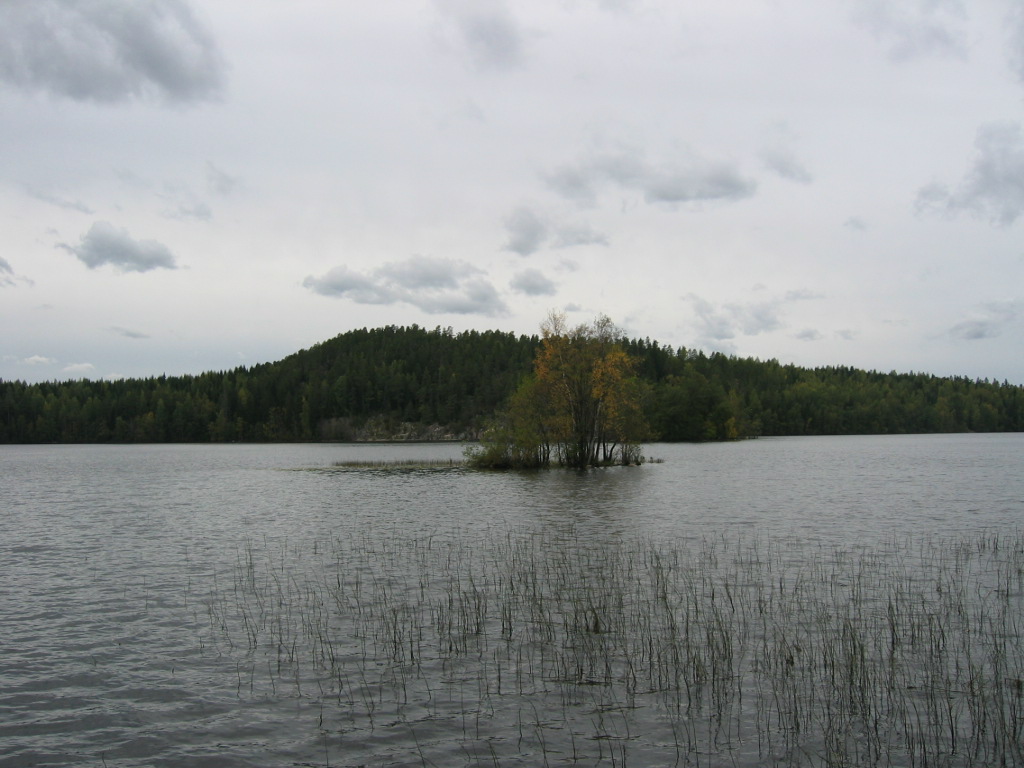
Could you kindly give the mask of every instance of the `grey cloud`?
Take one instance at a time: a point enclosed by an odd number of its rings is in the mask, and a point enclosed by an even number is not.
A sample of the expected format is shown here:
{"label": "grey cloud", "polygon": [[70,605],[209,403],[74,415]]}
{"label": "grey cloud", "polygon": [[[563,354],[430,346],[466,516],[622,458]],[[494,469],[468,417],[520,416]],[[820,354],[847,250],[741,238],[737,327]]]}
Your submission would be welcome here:
{"label": "grey cloud", "polygon": [[588,245],[600,245],[605,246],[609,245],[609,240],[605,235],[596,231],[585,225],[579,226],[569,226],[558,227],[553,244],[554,248],[565,248]]}
{"label": "grey cloud", "polygon": [[818,294],[801,289],[787,292],[783,297],[744,303],[728,303],[717,306],[693,294],[684,297],[692,307],[697,318],[702,340],[709,342],[713,345],[732,339],[739,335],[751,336],[774,331],[784,327],[782,315],[786,305],[799,301],[821,298]]}
{"label": "grey cloud", "polygon": [[807,184],[813,182],[813,176],[804,166],[792,150],[786,147],[777,146],[764,149],[760,154],[761,161],[767,168],[781,177],[791,181]]}
{"label": "grey cloud", "polygon": [[176,210],[168,212],[166,215],[170,218],[181,220],[186,220],[193,219],[203,221],[208,221],[212,219],[212,211],[208,204],[201,202],[195,202],[193,203],[179,205]]}
{"label": "grey cloud", "polygon": [[110,331],[126,338],[135,339],[146,339],[151,337],[146,334],[121,327],[118,326],[114,326],[109,329]]}
{"label": "grey cloud", "polygon": [[0,256],[0,287],[11,287],[15,285],[13,278],[14,276],[14,271],[10,264]]}
{"label": "grey cloud", "polygon": [[816,341],[822,339],[822,335],[817,329],[804,329],[795,334],[795,338],[802,341]]}
{"label": "grey cloud", "polygon": [[824,294],[806,289],[796,289],[785,292],[784,301],[789,302],[820,299],[824,298]]}
{"label": "grey cloud", "polygon": [[0,5],[0,79],[27,92],[45,92],[78,100],[112,103],[153,95],[178,103],[215,97],[221,89],[224,67],[214,40],[193,14],[187,0],[93,0],[89,2],[67,2],[63,0],[7,0]]}
{"label": "grey cloud", "polygon": [[238,182],[237,178],[230,175],[217,167],[212,162],[207,162],[206,167],[206,176],[207,186],[210,191],[221,196],[226,196],[232,193],[237,186]]}
{"label": "grey cloud", "polygon": [[797,156],[794,146],[798,138],[786,123],[779,123],[772,126],[767,132],[765,147],[761,150],[760,157],[763,164],[771,171],[788,180],[806,184],[813,181],[813,177]]}
{"label": "grey cloud", "polygon": [[1003,302],[991,302],[981,306],[974,317],[958,323],[949,329],[949,335],[958,339],[972,341],[998,337],[1009,327],[1024,318],[1024,300]]}
{"label": "grey cloud", "polygon": [[468,263],[421,256],[414,256],[402,262],[385,264],[376,271],[377,275],[400,287],[413,290],[432,290],[455,289],[462,278],[482,272]]}
{"label": "grey cloud", "polygon": [[482,69],[508,69],[519,65],[523,59],[523,34],[518,24],[502,0],[435,0],[440,13],[454,25],[474,64]]}
{"label": "grey cloud", "polygon": [[92,215],[93,211],[87,206],[79,201],[74,201],[65,199],[58,196],[52,195],[30,187],[26,190],[33,198],[66,210],[72,210],[88,215]]}
{"label": "grey cloud", "polygon": [[510,282],[510,286],[515,292],[530,296],[539,296],[554,295],[557,291],[556,284],[536,269],[528,269],[516,274]]}
{"label": "grey cloud", "polygon": [[611,185],[640,192],[648,203],[675,204],[719,200],[737,200],[751,196],[757,188],[755,182],[742,176],[730,163],[712,161],[690,155],[678,161],[654,164],[648,163],[635,153],[620,153],[595,156],[557,170],[546,178],[549,187],[557,193],[582,205],[593,205],[601,187]]}
{"label": "grey cloud", "polygon": [[451,260],[416,256],[401,262],[387,263],[368,274],[355,272],[343,266],[332,269],[321,277],[307,276],[302,285],[316,293],[330,297],[345,298],[357,303],[387,305],[405,303],[416,307],[427,313],[477,314],[491,316],[506,314],[507,309],[494,287],[487,281],[477,276],[482,272],[468,263]]}
{"label": "grey cloud", "polygon": [[384,285],[379,285],[371,278],[351,271],[346,267],[342,266],[331,269],[321,277],[306,276],[303,286],[321,295],[349,299],[360,304],[391,304],[399,301],[398,295]]}
{"label": "grey cloud", "polygon": [[853,341],[859,336],[858,332],[852,329],[841,329],[836,332],[836,336],[841,339],[848,341]]}
{"label": "grey cloud", "polygon": [[862,232],[867,230],[867,224],[861,217],[850,217],[844,222],[844,226],[855,231]]}
{"label": "grey cloud", "polygon": [[532,209],[524,207],[520,207],[513,211],[505,221],[505,226],[509,237],[504,249],[526,256],[536,252],[548,237],[548,226]]}
{"label": "grey cloud", "polygon": [[58,247],[73,254],[89,268],[94,269],[108,263],[121,272],[144,272],[160,268],[173,269],[177,268],[174,256],[167,247],[160,243],[150,240],[135,240],[124,229],[118,229],[106,222],[96,222],[82,238],[78,245],[58,244]]}
{"label": "grey cloud", "polygon": [[963,3],[958,0],[904,0],[900,3],[889,0],[855,0],[853,17],[855,22],[865,28],[878,40],[887,47],[889,56],[893,61],[904,61],[927,55],[963,57],[966,49],[965,19],[966,15]]}
{"label": "grey cloud", "polygon": [[1024,211],[1024,138],[1019,122],[994,122],[979,127],[975,143],[977,152],[973,165],[955,189],[936,183],[925,186],[917,193],[916,206],[919,212],[936,212],[951,216],[964,212],[986,219],[997,226],[1010,226]]}
{"label": "grey cloud", "polygon": [[559,249],[587,245],[608,245],[607,237],[586,225],[564,224],[554,224],[528,207],[518,207],[506,218],[505,223],[508,239],[503,249],[525,256],[535,253],[546,244],[550,243],[551,247]]}
{"label": "grey cloud", "polygon": [[1024,84],[1024,7],[1017,6],[1011,13],[1007,21],[1009,56],[1009,66],[1018,79]]}
{"label": "grey cloud", "polygon": [[508,311],[496,290],[490,283],[482,279],[474,279],[464,282],[458,291],[437,293],[429,292],[418,295],[408,295],[403,300],[430,314],[446,313],[461,314],[477,314],[489,316],[503,315]]}

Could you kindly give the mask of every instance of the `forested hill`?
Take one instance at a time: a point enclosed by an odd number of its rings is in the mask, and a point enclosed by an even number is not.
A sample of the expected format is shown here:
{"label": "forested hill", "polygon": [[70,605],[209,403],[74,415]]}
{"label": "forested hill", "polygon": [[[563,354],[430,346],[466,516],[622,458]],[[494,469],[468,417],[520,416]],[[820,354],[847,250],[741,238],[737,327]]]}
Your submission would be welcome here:
{"label": "forested hill", "polygon": [[[273,363],[201,375],[114,381],[76,381],[36,384],[0,381],[0,442],[137,442],[282,441],[473,437],[530,370],[540,339],[494,331],[453,333],[449,328],[392,327],[351,331]],[[1024,387],[962,378],[940,378],[920,373],[886,374],[843,367],[808,369],[767,361],[665,347],[649,340],[624,340],[628,352],[638,359],[638,373],[648,386],[644,407],[655,438],[669,441],[730,439],[743,436],[984,431],[1024,431]]]}

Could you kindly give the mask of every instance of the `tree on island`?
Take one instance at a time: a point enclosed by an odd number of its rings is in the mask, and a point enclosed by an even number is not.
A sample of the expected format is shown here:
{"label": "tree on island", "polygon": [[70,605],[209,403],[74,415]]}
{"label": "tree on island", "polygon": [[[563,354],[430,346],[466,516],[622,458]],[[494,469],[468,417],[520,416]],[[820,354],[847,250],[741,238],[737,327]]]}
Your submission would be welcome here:
{"label": "tree on island", "polygon": [[532,373],[526,377],[510,398],[506,409],[496,417],[483,436],[480,447],[469,452],[469,457],[476,466],[499,468],[526,468],[549,467],[552,462],[572,468],[640,462],[640,442],[649,431],[642,411],[646,388],[635,375],[636,361],[627,354],[621,342],[623,335],[607,316],[600,316],[591,323],[569,328],[564,314],[552,312],[541,327],[542,337]]}

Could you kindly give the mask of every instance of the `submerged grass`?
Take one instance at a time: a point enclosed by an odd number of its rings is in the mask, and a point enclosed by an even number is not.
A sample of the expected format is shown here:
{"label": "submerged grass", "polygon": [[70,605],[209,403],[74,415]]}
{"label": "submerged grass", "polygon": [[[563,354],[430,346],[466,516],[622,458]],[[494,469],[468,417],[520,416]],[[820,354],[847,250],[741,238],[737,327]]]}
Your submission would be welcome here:
{"label": "submerged grass", "polygon": [[501,765],[959,766],[1024,764],[1024,535],[994,533],[953,540],[934,538],[894,540],[878,548],[823,548],[787,540],[711,538],[671,543],[640,538],[599,543],[568,534],[504,530],[478,536],[441,537],[367,536],[297,544],[244,543],[229,578],[207,596],[201,643],[236,660],[239,696],[291,696],[317,702],[320,731],[342,745],[350,762],[438,764]]}
{"label": "submerged grass", "polygon": [[362,469],[413,469],[462,467],[467,466],[467,460],[460,458],[449,458],[445,459],[419,459],[415,460],[407,459],[351,460],[336,461],[331,466],[337,468]]}

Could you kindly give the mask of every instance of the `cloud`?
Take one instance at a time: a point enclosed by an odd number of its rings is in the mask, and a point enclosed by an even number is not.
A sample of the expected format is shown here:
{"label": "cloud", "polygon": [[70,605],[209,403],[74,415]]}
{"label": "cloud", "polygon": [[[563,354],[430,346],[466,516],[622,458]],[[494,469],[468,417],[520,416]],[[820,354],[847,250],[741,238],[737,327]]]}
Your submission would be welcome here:
{"label": "cloud", "polygon": [[587,225],[561,224],[552,224],[548,218],[542,217],[528,207],[522,206],[513,211],[505,220],[505,227],[509,237],[503,249],[525,256],[530,255],[540,250],[546,243],[557,249],[588,245],[608,245],[608,238]]}
{"label": "cloud", "polygon": [[66,366],[62,369],[62,373],[69,374],[75,376],[84,376],[89,373],[95,371],[95,365],[85,362],[83,363],[73,363]]}
{"label": "cloud", "polygon": [[194,203],[178,205],[176,209],[165,213],[170,218],[180,220],[191,220],[208,221],[212,219],[212,210],[206,203],[200,202],[194,202]]}
{"label": "cloud", "polygon": [[110,331],[126,338],[135,339],[146,339],[151,337],[146,334],[117,326],[109,327]]}
{"label": "cloud", "polygon": [[999,337],[1010,326],[1016,323],[1024,317],[1024,300],[993,302],[982,305],[973,317],[958,323],[949,329],[949,335],[960,340],[973,341]]}
{"label": "cloud", "polygon": [[514,68],[522,63],[524,54],[523,34],[518,24],[502,0],[434,0],[439,12],[455,29],[475,66],[481,69],[501,70]]}
{"label": "cloud", "polygon": [[360,304],[388,305],[406,303],[431,314],[446,313],[494,316],[506,314],[507,309],[494,287],[479,276],[482,271],[465,262],[419,256],[414,256],[402,262],[387,263],[368,274],[353,271],[344,266],[336,267],[320,277],[306,276],[303,286],[320,295],[338,298],[345,298]]}
{"label": "cloud", "polygon": [[1024,84],[1024,8],[1018,4],[1013,10],[1007,19],[1009,59],[1009,66],[1018,79]]}
{"label": "cloud", "polygon": [[794,338],[803,341],[816,341],[822,339],[822,335],[817,329],[804,329],[795,334]]}
{"label": "cloud", "polygon": [[974,163],[954,190],[937,182],[926,186],[917,192],[916,207],[919,212],[936,212],[950,216],[965,212],[986,219],[997,226],[1010,226],[1024,211],[1024,138],[1019,122],[994,122],[980,126],[974,143],[977,151]]}
{"label": "cloud", "polygon": [[14,276],[14,271],[10,264],[4,258],[0,257],[0,287],[11,287],[15,285],[13,278]]}
{"label": "cloud", "polygon": [[42,365],[51,365],[57,362],[55,359],[39,355],[34,355],[19,361],[23,364],[31,366]]}
{"label": "cloud", "polygon": [[607,236],[594,230],[587,225],[575,226],[570,225],[557,228],[552,246],[556,248],[567,248],[576,246],[593,245],[609,246],[609,241]]}
{"label": "cloud", "polygon": [[89,268],[94,269],[108,263],[121,272],[144,272],[159,268],[173,269],[177,268],[174,257],[167,247],[155,241],[149,240],[134,240],[126,230],[116,228],[107,222],[96,222],[86,234],[82,236],[79,245],[58,244],[58,247],[73,254]]}
{"label": "cloud", "polygon": [[222,196],[230,195],[234,191],[238,184],[237,177],[232,176],[217,167],[212,163],[208,161],[206,165],[206,180],[208,189],[215,194]]}
{"label": "cloud", "polygon": [[813,182],[813,176],[804,166],[791,149],[783,147],[769,147],[761,150],[760,157],[764,166],[783,178],[800,183],[807,184]]}
{"label": "cloud", "polygon": [[853,18],[856,23],[865,28],[881,43],[887,47],[889,57],[894,61],[904,61],[928,55],[963,57],[966,51],[965,14],[964,4],[959,0],[903,0],[897,3],[890,0],[855,0]]}
{"label": "cloud", "polygon": [[372,278],[352,271],[343,265],[330,270],[321,277],[307,276],[303,282],[303,286],[321,295],[349,299],[360,304],[392,304],[401,301],[400,295],[385,284],[380,284]]}
{"label": "cloud", "polygon": [[[778,330],[784,327],[782,316],[786,305],[799,301],[821,298],[819,294],[802,289],[789,291],[782,298],[770,298],[758,301],[743,303],[729,303],[717,306],[693,294],[687,295],[684,299],[691,304],[697,319],[701,340],[714,346],[737,337],[738,335],[753,336]],[[806,338],[799,333],[797,338]]]}
{"label": "cloud", "polygon": [[88,215],[92,215],[94,211],[81,202],[69,200],[40,191],[27,186],[26,190],[33,198],[66,210],[76,211]]}
{"label": "cloud", "polygon": [[760,153],[760,158],[764,166],[781,177],[791,181],[807,184],[813,182],[813,176],[797,156],[794,146],[797,142],[797,137],[787,124],[779,123],[770,128],[765,139],[765,145]]}
{"label": "cloud", "polygon": [[756,183],[743,177],[731,163],[703,159],[692,154],[674,161],[648,163],[637,152],[621,152],[613,154],[596,155],[563,167],[548,175],[546,181],[549,187],[559,195],[583,205],[593,205],[601,188],[609,185],[640,192],[648,203],[670,205],[719,200],[738,200],[751,196],[756,189]]}
{"label": "cloud", "polygon": [[518,207],[505,219],[505,227],[509,237],[504,249],[526,256],[536,252],[548,237],[548,225],[530,209],[525,207]]}
{"label": "cloud", "polygon": [[28,92],[43,92],[76,100],[114,103],[154,95],[172,102],[187,102],[215,97],[222,87],[224,66],[214,40],[193,14],[187,0],[92,0],[88,2],[67,2],[63,0],[8,0],[0,4],[0,80]]}
{"label": "cloud", "polygon": [[528,269],[516,274],[510,282],[510,286],[513,291],[529,296],[539,296],[554,295],[557,291],[556,284],[536,269]]}
{"label": "cloud", "polygon": [[848,218],[843,225],[852,230],[859,232],[863,232],[867,230],[867,223],[861,218],[856,216]]}

